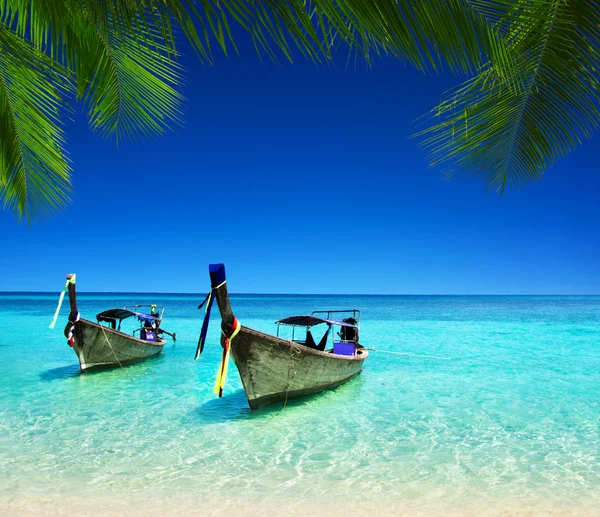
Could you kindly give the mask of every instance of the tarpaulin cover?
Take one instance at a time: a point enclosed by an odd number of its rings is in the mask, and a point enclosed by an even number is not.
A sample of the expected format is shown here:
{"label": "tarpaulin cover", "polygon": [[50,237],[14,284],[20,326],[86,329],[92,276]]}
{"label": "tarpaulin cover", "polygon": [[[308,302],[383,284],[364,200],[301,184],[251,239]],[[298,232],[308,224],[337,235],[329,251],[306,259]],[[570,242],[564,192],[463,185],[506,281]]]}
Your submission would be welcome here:
{"label": "tarpaulin cover", "polygon": [[298,316],[293,316],[280,320],[275,323],[279,324],[297,326],[303,326],[310,327],[324,323],[332,325],[337,325],[347,327],[355,327],[357,326],[346,322],[333,320],[324,319],[309,315],[302,315]]}
{"label": "tarpaulin cover", "polygon": [[117,320],[122,320],[136,315],[136,313],[125,309],[119,308],[115,308],[104,311],[96,315],[98,322],[109,322]]}

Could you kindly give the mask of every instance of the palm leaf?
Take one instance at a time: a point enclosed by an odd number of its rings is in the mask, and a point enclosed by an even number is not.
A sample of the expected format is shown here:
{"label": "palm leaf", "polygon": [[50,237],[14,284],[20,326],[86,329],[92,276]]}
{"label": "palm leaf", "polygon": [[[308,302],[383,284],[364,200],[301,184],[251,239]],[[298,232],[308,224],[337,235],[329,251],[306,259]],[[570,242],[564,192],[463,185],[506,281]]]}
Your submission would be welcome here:
{"label": "palm leaf", "polygon": [[[88,102],[93,127],[105,134],[142,136],[162,131],[168,124],[178,120],[181,97],[174,88],[179,81],[179,70],[172,59],[176,52],[173,22],[180,26],[200,55],[210,61],[212,55],[211,38],[227,53],[229,44],[235,46],[229,23],[238,23],[251,34],[257,51],[265,51],[273,59],[277,59],[276,48],[292,60],[290,41],[311,59],[328,58],[336,41],[343,40],[352,52],[357,52],[368,58],[372,52],[387,52],[407,60],[422,69],[437,69],[446,64],[455,71],[468,72],[481,66],[489,56],[504,63],[506,53],[501,39],[468,0],[370,0],[315,0],[311,2],[270,0],[201,0],[197,3],[189,0],[46,0],[40,3],[28,0],[8,0],[0,3],[0,20],[35,45],[76,72],[79,96]],[[194,21],[200,25],[200,33],[195,30]],[[138,47],[140,52],[130,52]]]}
{"label": "palm leaf", "polygon": [[[77,83],[77,96],[85,101],[89,109],[91,126],[105,136],[133,138],[157,134],[181,120],[180,106],[183,98],[176,88],[180,80],[181,69],[175,61],[176,54],[169,21],[158,8],[163,2],[133,2],[125,0],[113,2],[96,2],[85,0],[79,2],[49,1],[32,4],[23,0],[12,0],[13,11],[4,11],[2,20],[16,26],[23,37],[29,37],[33,44],[75,72]],[[143,8],[145,3],[151,4],[151,14]]]}
{"label": "palm leaf", "polygon": [[[176,63],[177,54],[175,32],[181,30],[205,62],[212,62],[213,47],[217,46],[227,53],[236,48],[231,25],[237,24],[249,32],[258,52],[264,52],[275,61],[281,53],[292,61],[294,48],[315,61],[330,58],[333,49],[345,44],[351,54],[362,55],[368,60],[372,54],[388,53],[406,60],[423,70],[447,67],[458,72],[469,73],[480,69],[490,59],[497,76],[506,81],[510,55],[498,28],[475,3],[468,0],[368,0],[146,0],[2,0],[0,4],[0,21],[6,29],[56,61],[56,71],[63,65],[74,72],[78,96],[87,104],[92,128],[106,136],[136,138],[160,133],[180,120],[181,96],[177,89],[181,72]],[[28,190],[11,184],[15,176],[4,173],[4,192],[19,192],[27,198]],[[29,169],[34,173],[44,174],[43,169]],[[6,147],[12,140],[4,139]]]}
{"label": "palm leaf", "polygon": [[120,32],[122,28],[116,20],[106,32],[90,24],[84,32],[79,32],[74,60],[78,84],[78,95],[89,107],[91,127],[105,136],[116,135],[117,140],[123,137],[130,139],[159,134],[181,120],[181,105],[183,98],[176,87],[180,82],[180,68],[174,59],[172,50],[160,41],[160,36],[149,21],[134,33]]}
{"label": "palm leaf", "polygon": [[[119,36],[134,32],[148,32],[146,23],[150,18],[167,48],[176,49],[173,26],[180,28],[205,61],[212,61],[212,40],[227,53],[230,46],[236,48],[230,25],[238,24],[250,33],[257,49],[276,59],[278,50],[292,60],[292,45],[312,59],[328,58],[337,41],[344,41],[351,50],[359,52],[368,58],[371,53],[382,51],[404,58],[423,69],[429,66],[436,68],[445,63],[457,71],[467,71],[482,64],[490,55],[502,59],[502,41],[473,0],[358,0],[97,0],[45,0],[39,3],[28,0],[4,0],[0,5],[0,19],[37,45],[52,43],[60,47],[59,35],[70,13],[83,11],[91,23],[105,33],[117,29]],[[114,20],[120,24],[115,28]]]}
{"label": "palm leaf", "polygon": [[24,217],[28,220],[62,209],[67,201],[70,188],[69,164],[64,151],[64,136],[59,116],[64,107],[63,98],[69,87],[69,73],[6,27],[0,25],[0,142],[0,195],[6,208],[12,211],[20,218]]}
{"label": "palm leaf", "polygon": [[579,145],[600,126],[600,92],[598,78],[600,66],[600,4],[585,0],[538,0],[534,2],[521,0],[517,2],[478,2],[487,5],[485,13],[511,45],[514,57],[510,81],[503,80],[493,66],[487,66],[475,77],[447,95],[446,99],[432,112],[434,119],[441,120],[419,134],[427,136],[423,144],[429,148],[432,164],[444,164],[447,173],[465,171],[483,178],[489,188],[502,193],[508,185],[514,187],[540,179],[547,168]]}
{"label": "palm leaf", "polygon": [[[1,13],[4,22],[21,32],[16,34],[4,25],[0,26],[12,38],[3,40],[12,45],[12,61],[4,59],[3,119],[5,130],[0,138],[3,151],[0,194],[5,204],[19,217],[30,218],[65,207],[70,185],[69,170],[61,148],[64,143],[58,111],[52,103],[63,103],[62,96],[70,86],[68,69],[74,70],[77,83],[77,94],[88,106],[92,127],[103,135],[130,138],[158,134],[180,120],[180,105],[183,98],[175,87],[179,80],[179,68],[174,60],[174,48],[162,43],[162,29],[156,26],[153,17],[135,22],[136,29],[131,31],[119,21],[95,24],[85,9],[64,9],[65,3],[44,2],[32,4],[30,22],[18,9],[6,10]],[[49,23],[60,14],[60,30],[50,30]],[[31,110],[38,109],[39,118],[26,114],[23,105]],[[24,37],[29,37],[35,45],[28,44]],[[45,115],[45,124],[38,120]],[[26,6],[26,1],[16,7]]]}
{"label": "palm leaf", "polygon": [[222,48],[226,50],[227,42],[223,28],[229,18],[243,27],[250,33],[257,49],[265,51],[275,60],[275,49],[282,51],[290,60],[292,48],[288,39],[306,55],[314,59],[329,58],[331,50],[341,42],[345,43],[351,52],[357,53],[369,60],[372,54],[388,53],[406,60],[423,70],[440,68],[446,66],[457,72],[472,72],[490,59],[507,66],[507,51],[496,30],[469,0],[371,0],[367,2],[363,0],[292,0],[285,2],[278,0],[258,0],[251,2],[244,0],[201,0],[202,12],[196,15],[202,20],[208,19],[202,24],[211,28]]}

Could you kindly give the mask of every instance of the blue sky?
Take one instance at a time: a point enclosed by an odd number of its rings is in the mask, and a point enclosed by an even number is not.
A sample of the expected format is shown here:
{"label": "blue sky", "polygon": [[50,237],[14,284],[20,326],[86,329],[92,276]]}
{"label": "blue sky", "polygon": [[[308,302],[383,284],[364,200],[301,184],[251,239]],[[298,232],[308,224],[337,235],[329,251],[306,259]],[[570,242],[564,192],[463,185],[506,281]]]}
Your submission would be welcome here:
{"label": "blue sky", "polygon": [[232,292],[434,294],[600,294],[600,187],[598,137],[550,168],[541,182],[499,196],[487,193],[482,182],[466,175],[447,182],[436,169],[430,169],[416,139],[408,138],[418,129],[415,120],[435,105],[441,93],[459,81],[450,75],[428,77],[395,60],[376,61],[373,67],[346,68],[343,58],[334,66],[318,67],[299,58],[295,64],[261,62],[249,48],[242,48],[242,58],[218,58],[214,68],[203,67],[192,54],[183,58],[187,70],[185,126],[160,139],[118,146],[89,131],[83,113],[67,125],[69,154],[74,164],[74,200],[63,214],[28,227],[6,212],[0,212],[2,242],[0,290],[60,290],[67,272],[77,272],[80,291],[129,291],[204,292],[208,285],[207,263],[226,262]]}

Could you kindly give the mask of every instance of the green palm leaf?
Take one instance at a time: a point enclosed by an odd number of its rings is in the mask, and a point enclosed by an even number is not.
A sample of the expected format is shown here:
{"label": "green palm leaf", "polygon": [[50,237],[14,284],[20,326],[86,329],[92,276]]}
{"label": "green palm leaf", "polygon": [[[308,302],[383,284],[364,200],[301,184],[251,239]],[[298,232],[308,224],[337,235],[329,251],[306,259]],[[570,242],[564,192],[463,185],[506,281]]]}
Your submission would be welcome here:
{"label": "green palm leaf", "polygon": [[155,28],[149,22],[132,34],[125,32],[119,34],[122,29],[116,21],[106,32],[92,25],[79,35],[75,59],[75,66],[78,82],[78,96],[84,100],[89,107],[91,127],[105,136],[116,135],[117,139],[122,138],[132,139],[161,133],[182,119],[180,108],[183,97],[176,88],[180,81],[180,68],[174,59],[172,50],[159,40],[159,34],[150,32]]}
{"label": "green palm leaf", "polygon": [[[175,87],[180,80],[180,69],[175,60],[176,55],[173,47],[162,40],[163,33],[153,16],[128,22],[130,26],[109,17],[102,19],[78,5],[73,9],[66,2],[13,2],[12,10],[6,9],[0,15],[5,24],[0,26],[10,36],[14,52],[2,57],[5,85],[4,120],[6,129],[0,138],[0,145],[3,149],[1,194],[5,206],[19,217],[32,218],[64,207],[68,199],[70,180],[64,154],[64,136],[61,130],[59,112],[50,102],[64,104],[66,91],[72,89],[72,78],[68,70],[75,71],[77,96],[87,104],[92,128],[103,135],[129,139],[160,133],[181,119],[180,106],[183,98]],[[34,115],[21,116],[23,105],[37,110],[47,119],[42,125]],[[51,29],[52,22],[57,16],[60,22]],[[5,57],[19,59],[18,66]],[[11,109],[19,111],[12,119],[10,115]],[[37,137],[39,132],[45,132],[46,137]],[[11,31],[6,25],[13,27],[17,32]],[[32,86],[28,90],[24,86],[28,83]],[[37,62],[30,57],[34,52]],[[15,157],[20,157],[16,167]],[[28,78],[32,73],[36,80]]]}
{"label": "green palm leaf", "polygon": [[[75,72],[77,83],[77,96],[85,101],[89,108],[91,126],[105,136],[113,135],[130,138],[160,133],[171,124],[180,120],[180,106],[183,98],[175,87],[180,81],[180,69],[175,60],[176,54],[168,18],[153,5],[152,14],[144,9],[145,2],[118,1],[114,2],[95,2],[84,0],[78,2],[50,1],[33,3],[22,0],[12,0],[13,11],[3,13],[5,22],[10,23],[10,16],[17,21],[13,23],[23,37],[29,37],[33,44]],[[162,2],[147,2],[159,6]]]}
{"label": "green palm leaf", "polygon": [[0,194],[5,207],[28,220],[63,208],[68,198],[70,187],[69,165],[63,150],[64,136],[59,116],[64,107],[63,98],[69,87],[69,72],[4,26],[0,26]]}
{"label": "green palm leaf", "polygon": [[432,164],[445,164],[447,174],[462,170],[482,177],[490,188],[503,193],[507,185],[515,187],[541,178],[546,169],[577,146],[600,126],[600,92],[598,78],[600,66],[600,3],[584,0],[539,0],[511,2],[477,2],[486,7],[485,16],[491,20],[511,45],[514,56],[510,80],[500,77],[494,66],[487,66],[475,77],[448,94],[447,98],[432,112],[433,118],[442,120],[419,134],[427,136],[423,143],[429,148]]}
{"label": "green palm leaf", "polygon": [[277,48],[291,59],[289,39],[307,55],[313,59],[328,58],[332,49],[341,41],[348,45],[350,51],[360,54],[368,60],[372,54],[388,53],[406,60],[421,69],[438,69],[445,65],[457,72],[471,72],[491,58],[507,66],[507,51],[497,32],[479,11],[467,0],[370,0],[366,2],[362,0],[292,0],[285,2],[278,0],[222,0],[216,1],[202,0],[203,12],[200,16],[211,20],[208,24],[224,49],[228,39],[217,35],[230,33],[224,30],[229,18],[245,27],[252,36],[257,50],[265,50],[273,59]]}
{"label": "green palm leaf", "polygon": [[[28,95],[39,95],[35,102],[46,107],[46,117],[54,126],[49,144],[58,155],[64,155],[58,110],[49,110],[47,96],[58,104],[68,83],[65,68],[73,72],[77,96],[87,104],[92,127],[102,135],[123,138],[137,138],[160,133],[180,121],[182,97],[177,88],[181,80],[181,70],[177,64],[176,31],[182,31],[205,62],[212,63],[213,47],[237,51],[231,25],[238,24],[250,33],[256,50],[275,60],[282,54],[292,61],[294,48],[315,61],[330,59],[333,49],[345,44],[350,55],[362,55],[368,60],[375,53],[391,54],[406,60],[422,70],[449,68],[456,72],[479,74],[458,93],[454,104],[443,104],[438,112],[448,119],[436,126],[439,157],[465,159],[441,135],[461,118],[451,110],[462,103],[470,110],[473,98],[482,99],[496,87],[505,95],[532,90],[529,79],[537,61],[529,45],[540,31],[540,20],[546,13],[529,9],[526,1],[441,0],[162,0],[4,0],[0,3],[0,25],[31,51],[46,54],[44,76],[50,84],[49,88],[32,88]],[[34,168],[31,160],[23,160],[24,173],[40,184],[62,185],[29,203],[30,190],[7,168],[23,146],[24,136],[13,122],[14,129],[0,135],[3,150],[2,197],[17,214],[32,216],[34,203],[54,203],[39,207],[39,212],[57,207],[66,200],[64,193],[69,180],[57,161],[53,163],[39,142],[30,142],[32,151],[47,160]],[[9,113],[17,101],[31,106],[34,99],[17,99],[23,88],[12,89],[12,104],[4,103],[4,112]],[[17,69],[4,62],[6,83],[5,98],[9,100],[10,76]],[[480,148],[470,141],[463,151]],[[67,178],[60,184],[54,176]],[[504,103],[517,102],[513,96]]]}

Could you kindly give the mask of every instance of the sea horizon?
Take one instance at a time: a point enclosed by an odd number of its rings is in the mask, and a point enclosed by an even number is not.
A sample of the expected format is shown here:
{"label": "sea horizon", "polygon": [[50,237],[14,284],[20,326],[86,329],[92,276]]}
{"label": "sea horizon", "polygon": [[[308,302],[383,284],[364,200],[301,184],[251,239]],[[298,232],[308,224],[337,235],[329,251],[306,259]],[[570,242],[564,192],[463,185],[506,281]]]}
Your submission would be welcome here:
{"label": "sea horizon", "polygon": [[[350,297],[600,297],[600,293],[593,293],[589,294],[583,293],[560,294],[554,293],[541,294],[535,293],[520,293],[516,294],[510,293],[502,294],[504,293],[456,293],[440,294],[434,293],[426,294],[422,293],[418,294],[404,293],[399,294],[379,293],[280,293],[273,292],[271,293],[249,292],[230,292],[229,295],[233,297],[254,296],[261,296],[268,297],[272,296],[295,297],[320,297],[327,298]],[[146,296],[150,295],[173,296],[206,296],[207,291],[201,292],[172,292],[150,291],[79,291],[78,289],[77,294],[86,296],[103,295],[142,295]],[[54,295],[59,296],[61,291],[0,291],[0,296],[5,295],[38,295],[49,296]]]}

